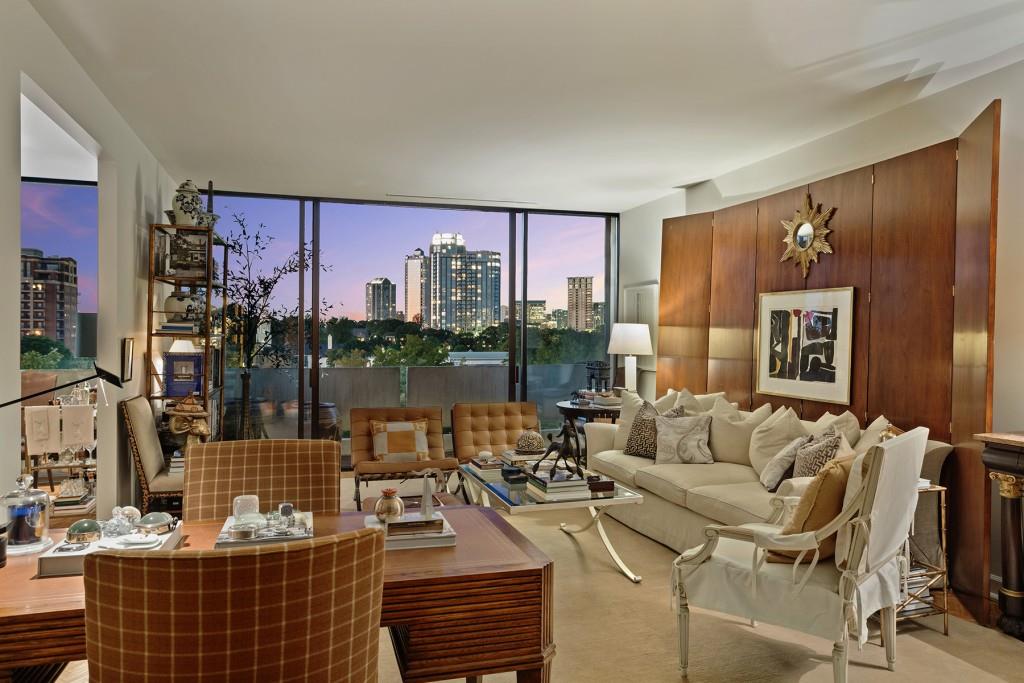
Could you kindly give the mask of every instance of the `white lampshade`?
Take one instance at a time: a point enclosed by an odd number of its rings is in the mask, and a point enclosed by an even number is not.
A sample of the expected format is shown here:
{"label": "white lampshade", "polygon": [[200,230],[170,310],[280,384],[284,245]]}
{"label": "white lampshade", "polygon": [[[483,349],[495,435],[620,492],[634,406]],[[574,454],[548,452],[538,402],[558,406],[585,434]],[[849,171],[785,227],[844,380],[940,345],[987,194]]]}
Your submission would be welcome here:
{"label": "white lampshade", "polygon": [[653,352],[648,324],[615,323],[612,328],[608,350],[608,354],[637,355],[652,355]]}
{"label": "white lampshade", "polygon": [[176,339],[172,344],[168,352],[177,353],[195,352],[197,350],[191,340],[185,339]]}

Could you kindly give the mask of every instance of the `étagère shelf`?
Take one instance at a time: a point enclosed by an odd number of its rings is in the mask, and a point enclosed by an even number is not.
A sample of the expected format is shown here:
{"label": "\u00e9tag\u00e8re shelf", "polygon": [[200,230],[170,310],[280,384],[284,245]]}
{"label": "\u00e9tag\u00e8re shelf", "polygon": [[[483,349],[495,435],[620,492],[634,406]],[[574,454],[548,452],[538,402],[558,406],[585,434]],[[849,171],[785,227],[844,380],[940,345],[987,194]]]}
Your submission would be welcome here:
{"label": "\u00e9tag\u00e8re shelf", "polygon": [[227,245],[211,227],[153,224],[149,231],[149,263],[147,308],[146,391],[156,414],[162,412],[175,402],[191,396],[209,413],[211,440],[220,438],[223,422],[224,361],[227,300]]}

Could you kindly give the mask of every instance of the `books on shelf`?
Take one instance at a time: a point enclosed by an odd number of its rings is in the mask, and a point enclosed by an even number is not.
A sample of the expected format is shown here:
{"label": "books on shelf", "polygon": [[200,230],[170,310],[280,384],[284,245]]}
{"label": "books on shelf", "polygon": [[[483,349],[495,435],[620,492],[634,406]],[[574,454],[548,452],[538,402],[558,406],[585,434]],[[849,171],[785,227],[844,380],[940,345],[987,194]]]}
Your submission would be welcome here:
{"label": "books on shelf", "polygon": [[402,520],[390,524],[382,522],[372,515],[364,517],[364,525],[368,528],[382,529],[386,532],[385,545],[386,550],[417,549],[456,546],[457,533],[440,511],[435,511],[430,519],[424,519],[421,512],[404,513]]}
{"label": "books on shelf", "polygon": [[181,451],[175,450],[170,459],[169,470],[170,473],[183,473],[185,468],[185,459]]}
{"label": "books on shelf", "polygon": [[105,537],[87,544],[79,550],[68,551],[69,548],[80,544],[57,543],[37,558],[37,571],[39,577],[48,577],[81,575],[84,570],[84,558],[88,555],[101,550],[131,549],[138,550],[152,550],[175,549],[182,536],[182,525],[179,523],[170,531],[156,537],[152,545],[129,545],[120,541],[120,537]]}
{"label": "books on shelf", "polygon": [[926,490],[932,486],[931,480],[923,478],[919,478],[917,486],[918,490]]}

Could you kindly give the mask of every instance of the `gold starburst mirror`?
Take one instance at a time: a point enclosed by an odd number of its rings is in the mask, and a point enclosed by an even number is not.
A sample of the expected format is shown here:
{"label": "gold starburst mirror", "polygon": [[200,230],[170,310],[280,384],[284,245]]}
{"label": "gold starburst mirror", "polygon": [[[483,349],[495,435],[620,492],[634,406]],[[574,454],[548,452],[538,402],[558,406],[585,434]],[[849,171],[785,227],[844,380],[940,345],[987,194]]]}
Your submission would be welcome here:
{"label": "gold starburst mirror", "polygon": [[831,231],[826,225],[836,211],[835,206],[823,212],[820,204],[815,206],[812,202],[810,194],[806,194],[802,209],[795,212],[792,220],[782,220],[781,222],[787,233],[783,241],[787,246],[780,262],[792,259],[802,267],[803,277],[806,278],[809,272],[811,262],[818,262],[818,254],[832,254],[833,250],[826,237]]}

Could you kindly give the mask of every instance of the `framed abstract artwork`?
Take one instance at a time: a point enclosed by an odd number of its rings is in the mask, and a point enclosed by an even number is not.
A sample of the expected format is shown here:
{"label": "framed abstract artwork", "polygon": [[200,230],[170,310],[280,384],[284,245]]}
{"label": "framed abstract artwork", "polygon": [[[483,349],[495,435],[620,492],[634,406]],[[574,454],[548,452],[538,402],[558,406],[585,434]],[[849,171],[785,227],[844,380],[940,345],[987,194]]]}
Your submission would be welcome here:
{"label": "framed abstract artwork", "polygon": [[766,293],[759,294],[757,348],[757,393],[841,404],[850,404],[852,348],[853,287]]}

